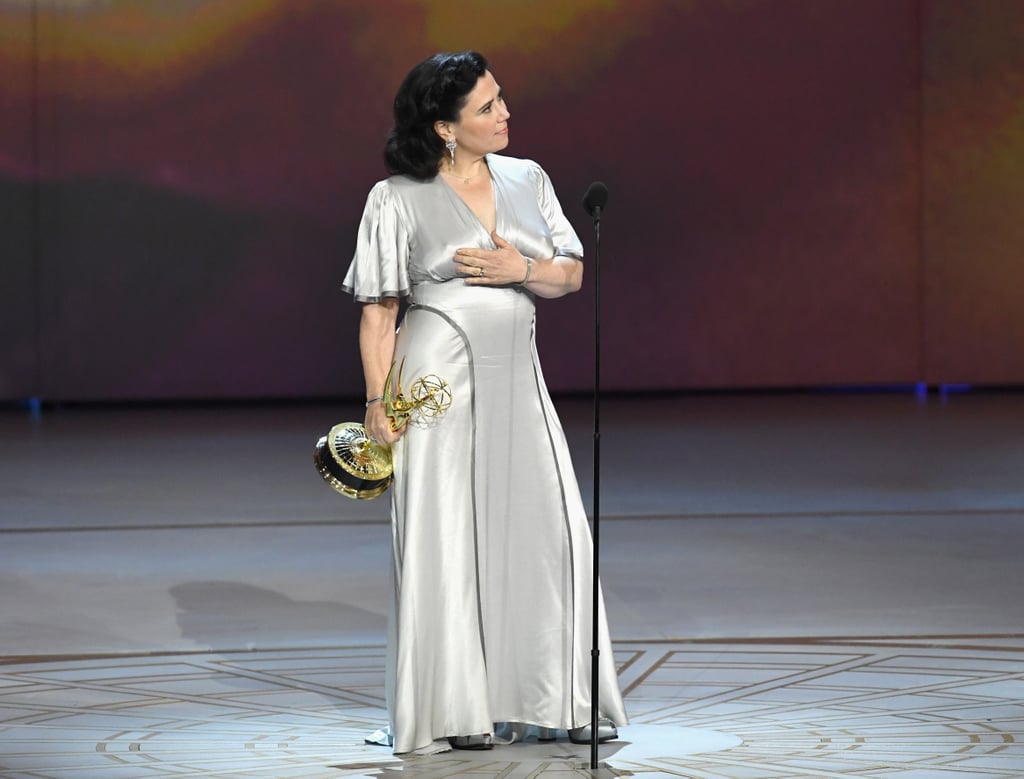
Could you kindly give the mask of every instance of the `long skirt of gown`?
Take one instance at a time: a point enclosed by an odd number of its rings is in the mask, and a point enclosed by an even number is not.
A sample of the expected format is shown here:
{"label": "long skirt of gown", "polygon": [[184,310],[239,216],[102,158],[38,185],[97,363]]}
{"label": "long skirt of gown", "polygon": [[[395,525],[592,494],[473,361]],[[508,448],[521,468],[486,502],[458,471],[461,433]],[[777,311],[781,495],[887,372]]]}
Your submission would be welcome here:
{"label": "long skirt of gown", "polygon": [[[419,285],[398,333],[396,362],[404,361],[403,392],[419,377],[434,373],[450,383],[453,399],[450,410],[431,427],[412,427],[394,447],[395,480],[392,494],[394,599],[389,631],[388,698],[395,752],[426,751],[446,746],[445,737],[493,732],[495,723],[505,722],[556,728],[575,728],[591,721],[592,541],[566,441],[541,374],[534,341],[535,309],[530,295],[516,288],[474,287],[457,280]],[[604,612],[599,598],[600,640],[599,712],[619,725],[626,724]]]}

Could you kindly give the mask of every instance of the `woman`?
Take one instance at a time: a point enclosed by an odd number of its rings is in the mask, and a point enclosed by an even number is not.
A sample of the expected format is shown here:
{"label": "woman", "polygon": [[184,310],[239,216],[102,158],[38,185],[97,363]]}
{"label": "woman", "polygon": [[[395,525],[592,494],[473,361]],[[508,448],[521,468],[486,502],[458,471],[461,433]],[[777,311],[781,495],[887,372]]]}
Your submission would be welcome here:
{"label": "woman", "polygon": [[[392,494],[394,599],[389,632],[388,702],[395,753],[490,747],[497,725],[509,740],[524,737],[532,725],[542,739],[563,728],[579,741],[590,739],[591,539],[566,442],[541,375],[534,344],[534,296],[556,298],[580,289],[582,245],[562,212],[547,176],[536,163],[496,155],[508,145],[509,115],[501,90],[480,53],[438,54],[417,65],[405,78],[394,101],[394,124],[384,154],[391,176],[371,189],[344,288],[363,304],[359,340],[367,391],[365,426],[369,437],[392,446],[395,474]],[[449,382],[454,402],[433,426],[392,429],[381,399],[390,366],[404,363],[404,384],[431,373]],[[601,716],[600,739],[615,738],[615,725],[626,722],[601,604]],[[400,328],[396,328],[401,297],[411,302]]]}

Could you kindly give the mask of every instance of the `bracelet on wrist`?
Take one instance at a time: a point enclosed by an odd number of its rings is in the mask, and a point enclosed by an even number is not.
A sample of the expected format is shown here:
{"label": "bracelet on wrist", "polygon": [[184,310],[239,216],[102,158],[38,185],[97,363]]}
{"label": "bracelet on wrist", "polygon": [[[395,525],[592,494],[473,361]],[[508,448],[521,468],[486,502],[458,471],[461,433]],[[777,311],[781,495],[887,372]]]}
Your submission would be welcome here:
{"label": "bracelet on wrist", "polygon": [[524,276],[523,280],[518,283],[520,287],[521,286],[525,285],[529,280],[533,269],[534,261],[532,258],[524,258],[527,264],[525,276]]}
{"label": "bracelet on wrist", "polygon": [[381,395],[368,399],[365,404],[365,407],[368,408],[374,403],[379,402],[383,400],[383,396]]}

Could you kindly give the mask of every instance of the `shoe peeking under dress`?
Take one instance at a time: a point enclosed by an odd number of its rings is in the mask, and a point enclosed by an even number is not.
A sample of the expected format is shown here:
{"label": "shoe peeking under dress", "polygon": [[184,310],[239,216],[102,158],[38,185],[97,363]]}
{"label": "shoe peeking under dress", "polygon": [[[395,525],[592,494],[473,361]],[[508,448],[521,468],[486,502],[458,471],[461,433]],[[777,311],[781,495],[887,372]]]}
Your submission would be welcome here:
{"label": "shoe peeking under dress", "polygon": [[448,742],[453,749],[472,750],[487,750],[493,748],[493,739],[491,734],[476,734],[464,736],[454,736],[448,737]]}
{"label": "shoe peeking under dress", "polygon": [[[598,743],[617,739],[618,735],[616,726],[610,719],[598,719]],[[591,725],[589,723],[581,727],[569,729],[567,733],[569,740],[574,743],[581,744],[591,743]],[[538,741],[546,742],[555,740],[559,731],[555,729],[541,727],[538,731]]]}

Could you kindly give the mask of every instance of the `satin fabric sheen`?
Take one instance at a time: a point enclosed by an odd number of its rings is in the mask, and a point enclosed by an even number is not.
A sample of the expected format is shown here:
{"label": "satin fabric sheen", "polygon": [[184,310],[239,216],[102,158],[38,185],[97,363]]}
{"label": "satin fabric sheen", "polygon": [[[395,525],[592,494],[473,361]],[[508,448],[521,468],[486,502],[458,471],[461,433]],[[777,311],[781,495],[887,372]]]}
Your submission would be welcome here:
{"label": "satin fabric sheen", "polygon": [[[431,427],[412,427],[393,448],[395,476],[392,492],[394,604],[389,625],[388,703],[395,753],[447,749],[446,736],[492,733],[497,722],[570,729],[590,722],[592,541],[565,437],[546,388],[535,348],[534,297],[522,288],[470,286],[457,276],[453,258],[458,247],[496,248],[482,223],[440,176],[426,183],[396,175],[375,185],[369,195],[344,289],[363,302],[408,295],[410,305],[399,328],[395,361],[405,360],[403,390],[420,375],[437,374],[452,386],[451,409]],[[492,155],[487,158],[493,179],[498,233],[527,257],[582,256],[582,245],[563,213],[545,172],[533,162]],[[602,602],[600,606],[600,712],[618,725],[626,724]]]}

